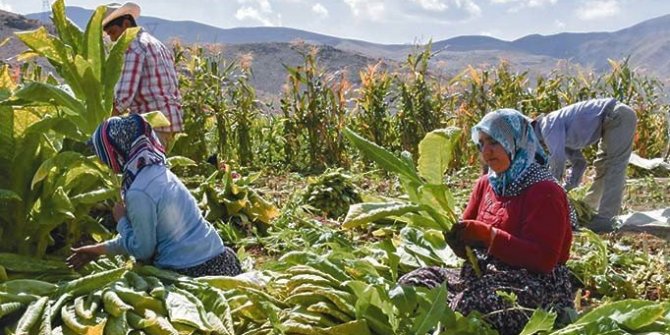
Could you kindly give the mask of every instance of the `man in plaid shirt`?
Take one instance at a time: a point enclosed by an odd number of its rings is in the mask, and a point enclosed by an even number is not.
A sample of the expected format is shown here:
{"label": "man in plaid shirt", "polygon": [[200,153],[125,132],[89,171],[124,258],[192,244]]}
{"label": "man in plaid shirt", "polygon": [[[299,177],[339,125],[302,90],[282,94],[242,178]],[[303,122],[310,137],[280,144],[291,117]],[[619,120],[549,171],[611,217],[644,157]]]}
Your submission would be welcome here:
{"label": "man in plaid shirt", "polygon": [[[161,111],[172,124],[166,127],[158,127],[154,129],[163,145],[167,148],[176,133],[183,130],[183,114],[174,59],[170,50],[157,39],[141,28],[126,52],[122,73],[115,89],[114,115],[119,115],[125,112],[142,114],[154,111]],[[103,22],[103,29],[108,34],[112,41],[116,41],[126,29],[137,26],[136,20],[140,12],[139,5],[129,2],[123,5],[115,4],[107,5],[108,10]]]}

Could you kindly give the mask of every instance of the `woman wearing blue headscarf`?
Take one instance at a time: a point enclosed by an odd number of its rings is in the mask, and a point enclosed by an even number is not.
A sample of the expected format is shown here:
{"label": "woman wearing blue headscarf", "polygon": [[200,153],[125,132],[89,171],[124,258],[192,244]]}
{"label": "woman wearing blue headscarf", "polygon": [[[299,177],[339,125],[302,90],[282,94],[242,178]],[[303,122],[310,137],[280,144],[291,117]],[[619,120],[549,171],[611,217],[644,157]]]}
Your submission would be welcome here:
{"label": "woman wearing blue headscarf", "polygon": [[73,249],[73,254],[67,260],[68,264],[75,269],[80,268],[99,255],[125,254],[134,256],[137,260],[194,277],[210,275],[238,275],[241,271],[239,262],[233,250],[225,246],[215,230],[203,217],[194,198],[180,180],[167,168],[164,150],[151,126],[140,115],[135,114],[124,117],[111,117],[98,126],[91,139],[96,155],[116,173],[122,173],[123,177],[121,190],[123,202],[114,205],[113,216],[117,224],[118,235],[112,240]]}
{"label": "woman wearing blue headscarf", "polygon": [[447,280],[449,292],[449,301],[452,308],[464,314],[477,311],[502,334],[517,334],[522,330],[530,315],[517,309],[507,310],[512,306],[497,294],[498,291],[516,294],[519,305],[530,308],[552,308],[561,313],[565,307],[573,307],[573,293],[569,278],[569,272],[565,264],[568,259],[572,238],[570,210],[566,194],[544,165],[547,160],[528,119],[518,111],[510,109],[501,109],[487,114],[472,130],[472,140],[477,144],[482,158],[489,168],[489,172],[479,178],[460,221],[445,238],[460,256],[466,245],[474,248],[483,275],[477,276],[470,264],[466,263],[460,272],[437,267],[423,268],[411,272],[400,278],[400,283],[433,287]]}

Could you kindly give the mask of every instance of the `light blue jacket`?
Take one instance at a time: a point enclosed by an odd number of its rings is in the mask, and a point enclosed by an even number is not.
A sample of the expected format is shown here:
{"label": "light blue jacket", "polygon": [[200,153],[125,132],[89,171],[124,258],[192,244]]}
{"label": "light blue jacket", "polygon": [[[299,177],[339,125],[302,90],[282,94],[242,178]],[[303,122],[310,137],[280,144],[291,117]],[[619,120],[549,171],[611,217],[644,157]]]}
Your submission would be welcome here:
{"label": "light blue jacket", "polygon": [[160,165],[150,165],[140,171],[125,195],[126,215],[117,222],[118,236],[104,243],[109,254],[130,254],[138,260],[150,263],[158,267],[169,269],[182,269],[201,264],[224,251],[224,244],[212,225],[205,220],[198,207],[195,199],[179,179],[167,167]]}
{"label": "light blue jacket", "polygon": [[551,172],[557,180],[562,181],[567,159],[572,163],[572,174],[566,178],[565,185],[568,190],[577,186],[587,166],[586,160],[581,152],[581,150],[597,142],[602,137],[602,126],[606,112],[615,106],[617,102],[614,98],[594,99],[572,104],[538,118],[536,127],[538,127],[543,141],[550,153],[549,163]]}

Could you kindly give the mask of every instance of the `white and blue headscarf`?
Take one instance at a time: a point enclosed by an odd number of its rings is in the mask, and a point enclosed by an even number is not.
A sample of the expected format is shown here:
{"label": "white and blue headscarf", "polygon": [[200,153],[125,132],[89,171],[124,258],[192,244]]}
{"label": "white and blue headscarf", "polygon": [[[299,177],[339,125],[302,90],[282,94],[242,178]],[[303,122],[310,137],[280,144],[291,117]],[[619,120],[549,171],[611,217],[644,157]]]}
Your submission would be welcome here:
{"label": "white and blue headscarf", "polygon": [[122,194],[127,191],[141,169],[150,165],[166,165],[165,151],[157,136],[148,123],[143,117],[137,114],[132,114],[124,117],[112,117],[102,122],[97,128],[92,136],[91,141],[96,154],[102,162],[109,166],[116,173],[123,173]]}
{"label": "white and blue headscarf", "polygon": [[525,188],[541,180],[552,180],[551,176],[544,166],[547,161],[547,157],[538,140],[530,123],[530,119],[515,109],[500,109],[489,113],[477,124],[471,130],[472,141],[479,143],[479,132],[483,132],[501,144],[509,156],[510,160],[510,167],[505,171],[499,174],[490,169],[488,177],[495,193],[500,196],[516,196]]}

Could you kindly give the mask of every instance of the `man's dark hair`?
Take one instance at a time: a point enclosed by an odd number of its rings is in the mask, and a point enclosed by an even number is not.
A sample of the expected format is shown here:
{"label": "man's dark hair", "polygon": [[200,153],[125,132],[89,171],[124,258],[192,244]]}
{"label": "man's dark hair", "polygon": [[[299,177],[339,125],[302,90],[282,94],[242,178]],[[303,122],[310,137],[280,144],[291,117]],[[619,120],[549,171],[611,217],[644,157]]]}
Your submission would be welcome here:
{"label": "man's dark hair", "polygon": [[127,14],[119,17],[107,23],[103,28],[103,30],[104,30],[112,26],[117,26],[121,27],[122,26],[124,21],[129,19],[130,23],[130,27],[137,27],[137,24],[135,20],[132,15]]}

